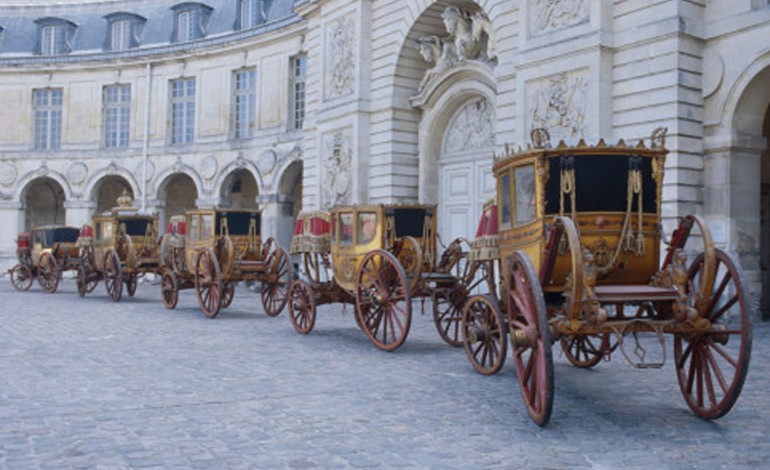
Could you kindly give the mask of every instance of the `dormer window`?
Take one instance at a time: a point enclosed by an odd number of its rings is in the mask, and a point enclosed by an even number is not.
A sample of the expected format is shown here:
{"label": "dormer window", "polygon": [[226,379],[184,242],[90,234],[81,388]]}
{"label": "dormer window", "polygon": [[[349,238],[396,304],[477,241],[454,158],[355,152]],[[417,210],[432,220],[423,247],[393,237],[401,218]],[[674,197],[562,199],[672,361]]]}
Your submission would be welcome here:
{"label": "dormer window", "polygon": [[108,29],[107,41],[105,45],[105,50],[120,51],[125,50],[139,46],[139,38],[144,25],[146,21],[144,17],[130,13],[114,13],[104,17],[107,21]]}
{"label": "dormer window", "polygon": [[174,42],[189,42],[204,37],[209,18],[213,9],[205,4],[188,2],[177,5],[171,8],[176,13],[173,37]]}
{"label": "dormer window", "polygon": [[265,0],[240,0],[239,19],[240,28],[238,29],[244,30],[253,28],[265,22],[267,13],[266,10]]}
{"label": "dormer window", "polygon": [[72,49],[72,40],[77,27],[73,22],[58,18],[45,18],[35,21],[38,25],[38,42],[37,51],[40,55],[49,56],[61,55],[70,53]]}

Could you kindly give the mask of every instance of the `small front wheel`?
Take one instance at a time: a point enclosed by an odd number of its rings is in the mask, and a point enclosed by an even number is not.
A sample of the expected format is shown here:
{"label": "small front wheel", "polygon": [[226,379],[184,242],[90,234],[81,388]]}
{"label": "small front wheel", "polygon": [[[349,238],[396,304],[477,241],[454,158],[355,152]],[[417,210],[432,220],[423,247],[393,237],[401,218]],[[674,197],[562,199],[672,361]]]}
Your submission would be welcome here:
{"label": "small front wheel", "polygon": [[111,249],[106,252],[104,260],[104,270],[105,284],[109,297],[116,302],[120,301],[122,295],[123,281],[121,263],[117,251]]}
{"label": "small front wheel", "polygon": [[289,291],[289,300],[288,304],[291,323],[297,332],[301,334],[307,334],[311,332],[314,326],[316,317],[316,308],[314,295],[312,289],[308,283],[302,280],[296,280],[291,285]]}
{"label": "small front wheel", "polygon": [[173,271],[167,271],[163,273],[161,283],[161,292],[164,305],[167,309],[174,309],[178,303],[179,293],[178,277],[176,275]]}
{"label": "small front wheel", "polygon": [[285,250],[281,248],[277,248],[269,254],[267,261],[269,271],[270,281],[262,281],[261,298],[263,307],[267,315],[274,317],[280,314],[287,302],[289,288],[292,281],[292,269],[289,257]]}
{"label": "small front wheel", "polygon": [[475,295],[468,300],[462,313],[462,339],[466,354],[474,368],[483,375],[493,375],[501,369],[505,361],[507,352],[507,345],[506,326],[496,300],[488,295]]}
{"label": "small front wheel", "polygon": [[19,291],[25,291],[29,290],[33,282],[33,275],[31,270],[27,264],[16,264],[10,271],[10,280],[15,289]]}

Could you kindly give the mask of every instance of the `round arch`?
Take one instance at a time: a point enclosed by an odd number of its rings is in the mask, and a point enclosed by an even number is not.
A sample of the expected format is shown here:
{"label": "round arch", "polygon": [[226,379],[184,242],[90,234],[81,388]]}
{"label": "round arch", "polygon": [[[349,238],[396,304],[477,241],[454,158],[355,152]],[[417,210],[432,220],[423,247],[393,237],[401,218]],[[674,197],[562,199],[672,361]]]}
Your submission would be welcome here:
{"label": "round arch", "polygon": [[21,192],[21,200],[24,210],[24,230],[27,231],[35,227],[45,225],[61,225],[65,224],[66,218],[66,210],[64,206],[65,194],[63,186],[57,181],[49,176],[42,176],[31,180],[25,184]]}
{"label": "round arch", "polygon": [[131,193],[135,198],[142,194],[139,183],[131,172],[124,168],[112,164],[95,172],[89,177],[84,186],[83,193],[92,201],[96,202],[98,196],[99,188],[104,182],[106,177],[117,177],[127,184]]}
{"label": "round arch", "polygon": [[199,194],[196,187],[194,179],[188,174],[183,172],[179,172],[166,175],[160,182],[157,193],[159,204],[159,219],[161,226],[165,226],[169,217],[176,215],[182,215],[188,210],[196,208],[196,203]]}
{"label": "round arch", "polygon": [[[96,213],[99,214],[108,211],[117,206],[117,200],[121,195],[127,194],[135,199],[135,193],[129,181],[119,174],[108,174],[103,176],[94,183],[89,194],[89,199],[96,203]],[[137,205],[135,200],[134,205]]]}
{"label": "round arch", "polygon": [[257,209],[257,198],[260,189],[256,179],[252,173],[246,168],[235,168],[226,175],[222,180],[220,191],[221,202],[222,206],[237,209]]}

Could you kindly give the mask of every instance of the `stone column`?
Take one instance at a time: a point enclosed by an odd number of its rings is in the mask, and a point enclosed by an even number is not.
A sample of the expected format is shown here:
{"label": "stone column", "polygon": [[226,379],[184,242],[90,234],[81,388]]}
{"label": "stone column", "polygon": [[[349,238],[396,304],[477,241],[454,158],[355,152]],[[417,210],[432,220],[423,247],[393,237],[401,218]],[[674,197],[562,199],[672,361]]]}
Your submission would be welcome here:
{"label": "stone column", "polygon": [[0,202],[0,226],[2,226],[2,230],[0,230],[0,275],[4,276],[9,268],[16,264],[17,260],[16,253],[16,239],[18,235],[24,228],[24,208],[22,203],[18,202]]}
{"label": "stone column", "polygon": [[293,203],[293,199],[290,195],[284,194],[261,194],[257,196],[256,200],[262,212],[262,225],[261,229],[262,241],[272,236],[277,240],[281,247],[288,251],[293,233],[293,219],[292,215]]}

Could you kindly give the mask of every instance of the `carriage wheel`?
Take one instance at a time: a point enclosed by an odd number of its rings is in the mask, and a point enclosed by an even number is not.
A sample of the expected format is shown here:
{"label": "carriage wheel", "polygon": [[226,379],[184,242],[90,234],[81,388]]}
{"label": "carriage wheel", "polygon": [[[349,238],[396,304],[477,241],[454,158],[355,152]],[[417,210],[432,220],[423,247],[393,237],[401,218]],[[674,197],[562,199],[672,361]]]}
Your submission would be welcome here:
{"label": "carriage wheel", "polygon": [[433,315],[434,323],[439,334],[445,342],[454,347],[459,347],[463,345],[463,341],[461,337],[461,333],[463,314],[462,310],[463,304],[467,296],[467,290],[462,289],[464,286],[459,285],[452,289],[440,289],[435,292],[433,296]]}
{"label": "carriage wheel", "polygon": [[267,260],[267,264],[270,270],[271,280],[262,282],[261,297],[263,307],[267,315],[274,317],[280,314],[287,302],[288,296],[288,290],[292,281],[291,263],[288,255],[283,248],[278,248],[271,252]]}
{"label": "carriage wheel", "polygon": [[227,282],[224,286],[222,302],[222,308],[226,308],[230,306],[234,298],[235,288],[235,282]]}
{"label": "carriage wheel", "polygon": [[290,318],[292,324],[296,331],[302,334],[307,334],[311,332],[314,326],[316,317],[316,308],[314,296],[312,289],[308,283],[302,280],[296,280],[291,285],[289,291],[289,302],[288,302]]}
{"label": "carriage wheel", "polygon": [[314,283],[320,283],[328,280],[329,276],[327,274],[322,255],[320,253],[310,252],[303,252],[302,256],[305,274],[310,281]]}
{"label": "carriage wheel", "polygon": [[584,368],[590,368],[598,364],[603,357],[604,353],[609,348],[610,334],[591,334],[589,335],[565,335],[560,338],[562,350],[570,363],[577,367]]}
{"label": "carriage wheel", "polygon": [[121,263],[118,254],[114,249],[111,249],[106,252],[104,262],[104,272],[105,284],[109,297],[116,302],[120,301],[122,294],[123,283]]}
{"label": "carriage wheel", "polygon": [[378,348],[388,351],[393,351],[402,345],[407,337],[411,322],[411,294],[404,270],[393,255],[380,249],[367,254],[361,262],[356,279],[356,313],[365,333]]}
{"label": "carriage wheel", "polygon": [[33,281],[33,275],[31,270],[27,264],[17,264],[10,270],[10,280],[16,290],[21,291],[26,291],[30,289]]}
{"label": "carriage wheel", "polygon": [[210,318],[216,317],[222,305],[222,298],[223,288],[222,277],[218,261],[210,248],[205,248],[198,253],[195,271],[195,286],[200,306],[205,315]]}
{"label": "carriage wheel", "polygon": [[746,295],[741,280],[741,269],[728,254],[720,250],[714,250],[716,264],[712,272],[716,274],[713,284],[706,290],[712,294],[707,298],[701,298],[700,281],[706,269],[704,254],[697,256],[689,270],[690,303],[702,307],[697,308],[699,316],[712,324],[708,331],[674,335],[674,356],[679,384],[687,404],[696,415],[705,419],[716,419],[728,413],[736,402],[741,392],[749,366],[752,342],[752,322],[746,303]]}
{"label": "carriage wheel", "polygon": [[480,373],[484,375],[493,375],[501,369],[506,359],[507,349],[506,326],[502,315],[495,299],[488,295],[478,295],[470,297],[462,313],[462,338],[465,351],[473,367]]}
{"label": "carriage wheel", "polygon": [[57,261],[50,252],[46,252],[41,255],[38,263],[37,270],[38,281],[40,285],[47,293],[54,293],[57,289],[60,275]]}
{"label": "carriage wheel", "polygon": [[168,309],[174,309],[178,303],[179,293],[179,289],[178,278],[173,271],[165,271],[162,276],[161,283],[161,293],[164,306]]}
{"label": "carriage wheel", "polygon": [[94,290],[98,284],[98,277],[94,275],[94,271],[93,252],[91,248],[81,249],[80,257],[81,261],[78,270],[76,281],[79,295],[83,297]]}
{"label": "carriage wheel", "polygon": [[131,275],[125,280],[127,291],[129,297],[133,297],[135,295],[138,283],[138,276],[136,275]]}
{"label": "carriage wheel", "polygon": [[530,418],[540,426],[546,425],[551,416],[554,394],[553,364],[551,348],[552,340],[542,290],[534,268],[529,258],[525,253],[516,251],[508,260],[509,267],[507,293],[508,316],[511,329],[513,352],[521,392]]}

